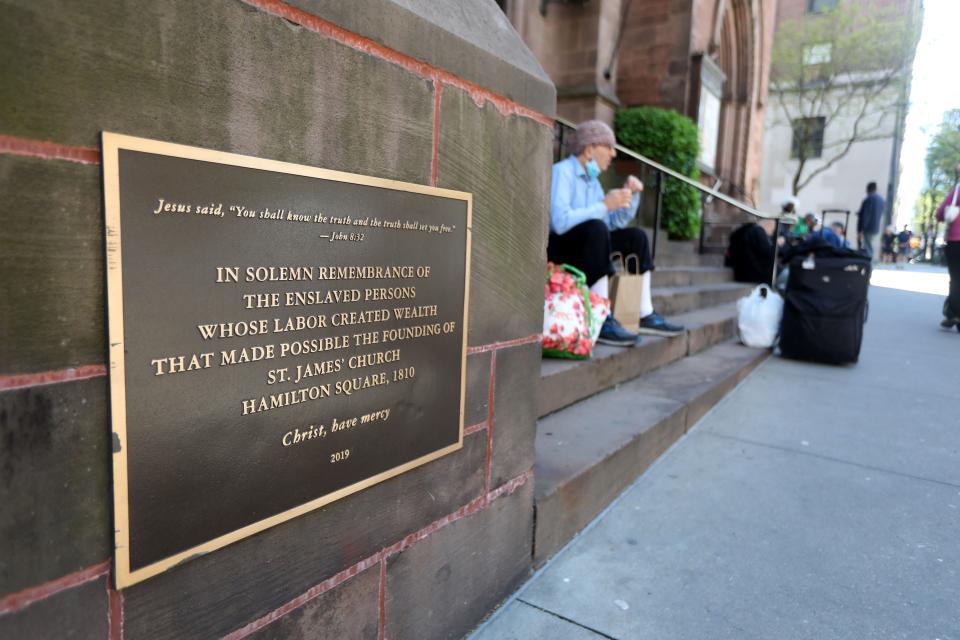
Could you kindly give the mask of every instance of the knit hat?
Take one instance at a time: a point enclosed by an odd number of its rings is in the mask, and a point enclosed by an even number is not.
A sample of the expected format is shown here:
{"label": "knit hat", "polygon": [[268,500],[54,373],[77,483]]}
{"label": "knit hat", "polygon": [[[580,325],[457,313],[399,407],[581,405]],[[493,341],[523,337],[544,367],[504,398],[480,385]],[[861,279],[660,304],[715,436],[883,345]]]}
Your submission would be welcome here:
{"label": "knit hat", "polygon": [[593,144],[616,145],[616,140],[613,130],[605,123],[599,120],[590,120],[580,124],[577,128],[575,134],[571,147],[571,151],[574,155],[578,155],[589,145]]}

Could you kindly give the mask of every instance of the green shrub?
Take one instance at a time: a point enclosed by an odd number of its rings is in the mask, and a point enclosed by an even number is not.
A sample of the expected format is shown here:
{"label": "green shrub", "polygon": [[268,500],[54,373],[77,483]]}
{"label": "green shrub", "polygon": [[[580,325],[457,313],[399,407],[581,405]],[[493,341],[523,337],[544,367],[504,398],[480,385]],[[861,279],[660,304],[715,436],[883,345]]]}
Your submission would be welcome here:
{"label": "green shrub", "polygon": [[[651,107],[636,107],[617,111],[615,118],[616,135],[620,144],[695,180],[699,177],[697,162],[699,151],[698,129],[690,119],[674,111]],[[696,189],[674,178],[664,175],[661,220],[671,239],[689,240],[698,236],[700,222],[700,196]]]}

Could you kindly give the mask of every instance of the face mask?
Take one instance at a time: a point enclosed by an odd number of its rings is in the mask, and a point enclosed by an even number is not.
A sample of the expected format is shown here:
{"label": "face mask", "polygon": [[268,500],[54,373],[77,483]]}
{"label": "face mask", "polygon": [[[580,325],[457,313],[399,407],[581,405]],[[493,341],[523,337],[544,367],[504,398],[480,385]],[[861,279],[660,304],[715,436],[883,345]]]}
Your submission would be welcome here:
{"label": "face mask", "polygon": [[592,159],[588,161],[588,162],[585,168],[587,175],[592,179],[596,179],[601,174],[601,170],[596,161]]}

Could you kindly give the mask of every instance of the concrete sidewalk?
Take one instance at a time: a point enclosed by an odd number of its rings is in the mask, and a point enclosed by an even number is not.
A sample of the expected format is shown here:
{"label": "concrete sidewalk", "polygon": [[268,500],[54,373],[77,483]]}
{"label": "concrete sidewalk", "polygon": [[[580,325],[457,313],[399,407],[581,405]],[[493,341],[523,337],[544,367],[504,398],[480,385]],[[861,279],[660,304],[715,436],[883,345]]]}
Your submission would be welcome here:
{"label": "concrete sidewalk", "polygon": [[[938,329],[942,296],[873,286],[861,362],[851,367],[821,366],[771,358],[734,391],[478,631],[474,640],[635,638],[672,639],[960,639],[960,333]],[[910,279],[879,274],[876,283],[898,286]]]}

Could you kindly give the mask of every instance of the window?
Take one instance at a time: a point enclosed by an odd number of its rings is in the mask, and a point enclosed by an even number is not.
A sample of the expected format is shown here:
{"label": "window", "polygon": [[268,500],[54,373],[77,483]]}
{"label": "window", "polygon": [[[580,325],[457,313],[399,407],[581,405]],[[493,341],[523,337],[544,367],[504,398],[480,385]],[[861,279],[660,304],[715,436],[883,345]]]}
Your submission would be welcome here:
{"label": "window", "polygon": [[725,75],[715,60],[707,55],[694,56],[694,68],[699,72],[700,93],[697,122],[699,130],[701,146],[698,161],[711,173],[716,171],[720,128],[720,120],[724,87],[726,80]]}
{"label": "window", "polygon": [[832,48],[832,43],[819,43],[816,44],[804,46],[803,51],[803,64],[806,66],[819,65],[831,62]]}
{"label": "window", "polygon": [[791,159],[805,159],[818,158],[822,155],[825,121],[825,117],[812,117],[792,120],[793,135],[791,153]]}
{"label": "window", "polygon": [[699,162],[711,170],[715,170],[719,137],[721,106],[721,99],[705,86],[701,90],[698,123],[700,133],[701,143]]}
{"label": "window", "polygon": [[839,0],[808,0],[807,7],[808,13],[821,13],[836,8]]}

